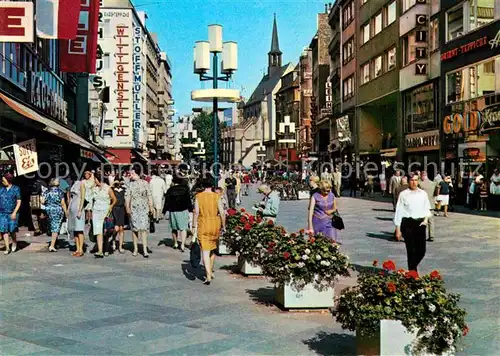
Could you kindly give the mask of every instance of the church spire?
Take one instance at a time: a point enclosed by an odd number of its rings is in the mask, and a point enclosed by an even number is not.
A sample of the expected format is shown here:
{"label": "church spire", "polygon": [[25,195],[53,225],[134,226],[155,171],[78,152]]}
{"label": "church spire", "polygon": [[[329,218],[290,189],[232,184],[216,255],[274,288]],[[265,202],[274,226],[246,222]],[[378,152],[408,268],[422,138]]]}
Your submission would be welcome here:
{"label": "church spire", "polygon": [[274,14],[271,48],[270,52],[268,52],[268,73],[270,77],[275,70],[281,68],[282,64],[282,53],[280,50],[279,45],[278,32],[277,27],[276,14]]}

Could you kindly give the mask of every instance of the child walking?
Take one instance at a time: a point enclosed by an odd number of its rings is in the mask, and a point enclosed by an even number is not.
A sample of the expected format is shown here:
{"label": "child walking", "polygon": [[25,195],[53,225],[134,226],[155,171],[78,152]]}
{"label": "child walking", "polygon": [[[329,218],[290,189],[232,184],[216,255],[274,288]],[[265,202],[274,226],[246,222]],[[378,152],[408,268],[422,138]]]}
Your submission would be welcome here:
{"label": "child walking", "polygon": [[480,210],[482,211],[486,211],[487,209],[487,202],[489,191],[488,193],[488,188],[489,188],[486,180],[481,180],[480,189],[479,187],[480,203]]}

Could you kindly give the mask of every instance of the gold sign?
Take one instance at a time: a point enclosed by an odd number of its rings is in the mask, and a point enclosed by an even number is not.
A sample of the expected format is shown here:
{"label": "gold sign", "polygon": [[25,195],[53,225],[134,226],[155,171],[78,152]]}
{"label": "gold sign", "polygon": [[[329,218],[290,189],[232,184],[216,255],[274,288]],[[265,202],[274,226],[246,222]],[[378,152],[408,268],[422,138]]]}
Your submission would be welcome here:
{"label": "gold sign", "polygon": [[464,114],[458,113],[446,116],[443,121],[443,132],[446,134],[457,134],[461,132],[466,133],[478,130],[481,120],[481,112],[477,111],[470,111],[472,112],[462,113]]}

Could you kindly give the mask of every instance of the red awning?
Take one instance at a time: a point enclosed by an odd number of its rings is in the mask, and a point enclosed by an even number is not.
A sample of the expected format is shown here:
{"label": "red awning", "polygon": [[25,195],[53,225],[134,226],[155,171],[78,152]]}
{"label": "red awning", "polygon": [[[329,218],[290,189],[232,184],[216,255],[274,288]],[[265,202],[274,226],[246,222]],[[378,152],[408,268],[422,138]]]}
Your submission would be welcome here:
{"label": "red awning", "polygon": [[111,164],[131,164],[131,160],[132,152],[130,149],[107,149],[107,151],[111,154],[106,154],[106,157]]}

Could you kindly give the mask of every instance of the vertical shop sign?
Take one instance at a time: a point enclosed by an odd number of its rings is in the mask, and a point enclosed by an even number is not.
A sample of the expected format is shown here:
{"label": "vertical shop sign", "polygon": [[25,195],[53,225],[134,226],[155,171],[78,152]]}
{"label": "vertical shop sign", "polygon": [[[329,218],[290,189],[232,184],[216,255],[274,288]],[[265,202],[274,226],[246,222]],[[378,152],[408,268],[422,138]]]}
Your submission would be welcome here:
{"label": "vertical shop sign", "polygon": [[141,64],[142,48],[141,44],[142,40],[142,30],[140,26],[136,24],[134,28],[133,47],[133,76],[134,80],[133,85],[133,139],[136,149],[139,145],[141,126],[141,111],[142,107],[141,102],[142,76],[142,66]]}
{"label": "vertical shop sign", "polygon": [[127,76],[128,72],[125,67],[128,63],[127,61],[130,54],[130,50],[128,42],[129,37],[128,32],[129,27],[125,25],[116,25],[116,42],[117,51],[115,55],[116,59],[116,71],[115,71],[117,87],[116,92],[117,97],[116,99],[117,105],[115,109],[117,121],[117,136],[119,137],[130,136],[126,129],[130,127],[128,125],[130,118],[128,114],[129,109],[127,101],[128,101],[127,92],[130,92],[129,80],[127,80]]}

